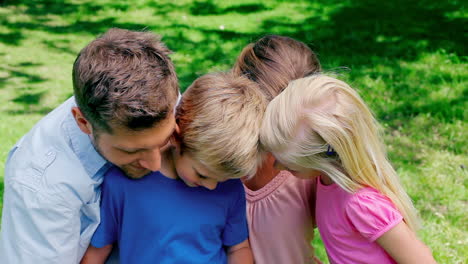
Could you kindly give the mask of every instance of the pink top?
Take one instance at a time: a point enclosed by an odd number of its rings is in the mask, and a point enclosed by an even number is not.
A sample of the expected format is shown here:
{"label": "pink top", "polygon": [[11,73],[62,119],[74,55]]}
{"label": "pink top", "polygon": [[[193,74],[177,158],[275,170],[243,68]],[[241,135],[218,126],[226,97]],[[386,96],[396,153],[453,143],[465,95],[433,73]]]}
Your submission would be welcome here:
{"label": "pink top", "polygon": [[320,177],[317,177],[316,221],[330,261],[330,263],[377,263],[381,264],[392,263],[396,263],[375,240],[394,227],[402,221],[403,217],[390,200],[375,189],[368,187],[360,190],[354,194],[348,193],[336,184],[325,186],[320,181]]}
{"label": "pink top", "polygon": [[256,191],[253,191],[245,187],[247,204],[247,214],[249,230],[249,239],[256,264],[317,263],[313,259],[313,250],[310,244],[310,240],[313,235],[313,223],[315,180],[302,180],[295,177],[287,171],[281,171],[275,178],[262,188]]}

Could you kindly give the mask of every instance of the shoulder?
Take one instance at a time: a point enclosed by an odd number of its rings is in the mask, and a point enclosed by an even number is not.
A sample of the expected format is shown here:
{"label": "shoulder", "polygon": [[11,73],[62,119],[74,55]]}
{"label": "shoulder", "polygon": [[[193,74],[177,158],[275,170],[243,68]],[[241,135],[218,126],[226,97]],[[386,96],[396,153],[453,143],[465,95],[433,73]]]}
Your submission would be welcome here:
{"label": "shoulder", "polygon": [[8,165],[14,168],[11,173],[32,168],[34,169],[36,173],[44,174],[49,166],[53,165],[58,169],[62,169],[61,174],[63,175],[69,172],[75,172],[76,167],[82,167],[79,161],[76,159],[67,134],[63,128],[63,124],[66,123],[66,119],[72,119],[70,102],[71,98],[48,114],[35,124],[33,128],[18,141],[10,152],[12,158],[8,160]]}
{"label": "shoulder", "polygon": [[62,200],[67,204],[72,204],[76,206],[80,206],[83,200],[87,201],[88,195],[84,194],[89,190],[85,185],[87,184],[86,180],[89,176],[80,162],[76,159],[72,153],[64,148],[56,148],[56,146],[47,145],[45,141],[39,144],[34,142],[30,145],[28,141],[22,141],[20,146],[14,149],[14,152],[6,165],[5,174],[5,182],[13,183],[17,186],[23,186],[35,192],[39,195],[43,195],[51,199]]}
{"label": "shoulder", "polygon": [[[75,124],[71,113],[71,109],[74,105],[73,96],[42,119],[23,137],[19,140],[11,151],[6,165],[5,174],[5,183],[9,182],[13,184],[17,187],[22,187],[27,188],[32,191],[49,199],[62,202],[68,206],[76,207],[80,207],[84,201],[87,202],[94,201],[96,197],[95,185],[100,183],[101,179],[90,179],[90,174],[76,153],[76,148],[72,147],[71,140],[78,140],[67,132],[66,124]],[[84,137],[89,140],[87,136]]]}
{"label": "shoulder", "polygon": [[114,165],[105,173],[105,177],[106,181],[109,180],[124,180],[126,176],[125,175],[118,167]]}
{"label": "shoulder", "polygon": [[83,195],[83,184],[81,175],[86,176],[86,173],[79,162],[74,162],[65,156],[61,155],[61,151],[52,147],[42,149],[30,147],[23,145],[15,149],[15,153],[8,162],[5,167],[5,188],[10,188],[16,190],[13,192],[5,193],[5,195],[17,195],[14,199],[18,199],[31,205],[35,203],[38,208],[49,208],[52,210],[59,210],[60,207],[72,210],[77,210],[83,205],[83,201],[89,201],[88,197],[95,192],[94,190],[86,189],[91,191],[90,195]]}
{"label": "shoulder", "polygon": [[237,193],[239,192],[244,193],[244,187],[240,179],[229,179],[229,180],[222,182],[221,181],[218,185],[219,191],[221,191],[225,193]]}
{"label": "shoulder", "polygon": [[379,212],[389,212],[398,211],[392,201],[386,196],[377,190],[373,188],[368,187],[360,190],[354,194],[350,195],[345,206],[347,214],[358,213],[369,215],[373,215]]}
{"label": "shoulder", "polygon": [[244,186],[241,181],[240,179],[231,179],[224,182],[219,183],[217,189],[216,187],[217,196],[221,198],[226,201],[230,201],[230,204],[245,203],[245,191]]}
{"label": "shoulder", "polygon": [[72,115],[71,110],[75,104],[74,103],[74,98],[72,97],[67,100],[53,110],[36,123],[33,127],[28,133],[27,136],[31,136],[31,144],[40,144],[42,141],[46,144],[55,144],[57,148],[60,148],[62,143],[63,138],[67,136],[65,127],[69,123],[75,121]]}
{"label": "shoulder", "polygon": [[106,187],[112,186],[112,188],[118,187],[124,185],[125,185],[138,180],[134,180],[127,177],[123,171],[117,167],[118,166],[112,165],[107,171],[104,175],[103,186]]}
{"label": "shoulder", "polygon": [[121,169],[114,165],[112,165],[107,171],[104,175],[103,185],[103,190],[107,192],[110,190],[115,193],[122,192],[138,192],[148,186],[153,186],[154,181],[150,178],[157,174],[161,172],[152,172],[145,176],[141,178],[135,179],[128,177]]}
{"label": "shoulder", "polygon": [[379,191],[375,189],[370,187],[366,187],[358,191],[350,196],[348,200],[347,207],[360,207],[364,208],[371,207],[390,207],[395,208],[393,202],[386,196]]}
{"label": "shoulder", "polygon": [[356,230],[372,241],[376,239],[383,231],[387,230],[400,222],[403,218],[400,212],[389,198],[373,188],[364,188],[351,196],[347,202],[345,208],[346,216]]}

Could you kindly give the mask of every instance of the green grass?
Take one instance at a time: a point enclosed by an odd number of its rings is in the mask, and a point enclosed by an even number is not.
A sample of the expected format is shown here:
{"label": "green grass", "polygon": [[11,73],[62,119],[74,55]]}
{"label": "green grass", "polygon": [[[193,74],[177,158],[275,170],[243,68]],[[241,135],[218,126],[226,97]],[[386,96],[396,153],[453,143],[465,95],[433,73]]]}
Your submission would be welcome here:
{"label": "green grass", "polygon": [[[468,17],[463,1],[418,1],[324,0],[319,2],[305,1],[161,1],[139,0],[131,4],[108,0],[99,1],[83,0],[66,1],[50,0],[6,1],[0,3],[0,138],[0,160],[5,161],[9,148],[43,116],[72,94],[71,67],[77,53],[90,41],[110,27],[119,27],[136,30],[147,29],[162,35],[165,42],[174,52],[172,56],[180,79],[181,89],[185,88],[197,77],[207,72],[229,69],[242,48],[248,43],[268,33],[287,35],[305,42],[318,53],[324,69],[333,72],[359,90],[385,128],[385,137],[390,156],[422,218],[423,228],[418,235],[432,250],[438,263],[468,263],[468,219],[467,174],[468,158],[466,147],[468,140],[467,103],[468,92],[467,37]],[[318,255],[325,261],[326,255],[317,233],[314,243]],[[0,194],[3,193],[3,177],[4,163],[0,162]]]}

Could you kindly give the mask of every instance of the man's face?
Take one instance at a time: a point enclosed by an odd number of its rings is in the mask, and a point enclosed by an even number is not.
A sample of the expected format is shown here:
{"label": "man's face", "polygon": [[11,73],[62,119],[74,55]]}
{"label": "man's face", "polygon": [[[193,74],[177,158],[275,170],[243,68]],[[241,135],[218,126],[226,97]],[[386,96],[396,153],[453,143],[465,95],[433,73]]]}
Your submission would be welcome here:
{"label": "man's face", "polygon": [[158,171],[161,167],[161,154],[170,144],[170,137],[174,131],[176,124],[174,116],[172,115],[154,127],[138,131],[133,131],[122,128],[113,128],[113,134],[102,132],[92,133],[93,144],[98,152],[106,159],[121,169],[129,178],[140,178],[146,175],[152,171]]}
{"label": "man's face", "polygon": [[192,158],[189,153],[184,153],[183,155],[177,154],[175,156],[175,166],[178,176],[190,187],[204,187],[210,190],[214,190],[219,182],[225,181],[227,179],[222,179],[215,173],[211,171],[205,166],[196,160]]}

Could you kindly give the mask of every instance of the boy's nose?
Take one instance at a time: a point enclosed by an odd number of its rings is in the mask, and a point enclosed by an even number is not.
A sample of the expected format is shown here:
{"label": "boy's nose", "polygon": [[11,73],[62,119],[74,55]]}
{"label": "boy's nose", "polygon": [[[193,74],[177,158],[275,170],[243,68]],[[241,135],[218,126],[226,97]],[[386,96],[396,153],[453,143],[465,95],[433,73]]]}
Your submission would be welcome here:
{"label": "boy's nose", "polygon": [[208,181],[204,182],[204,186],[208,189],[210,190],[214,190],[217,186],[218,182],[213,180]]}
{"label": "boy's nose", "polygon": [[152,150],[145,153],[144,152],[144,156],[139,160],[140,167],[141,166],[151,171],[159,171],[161,168],[161,155],[159,149],[155,150]]}

